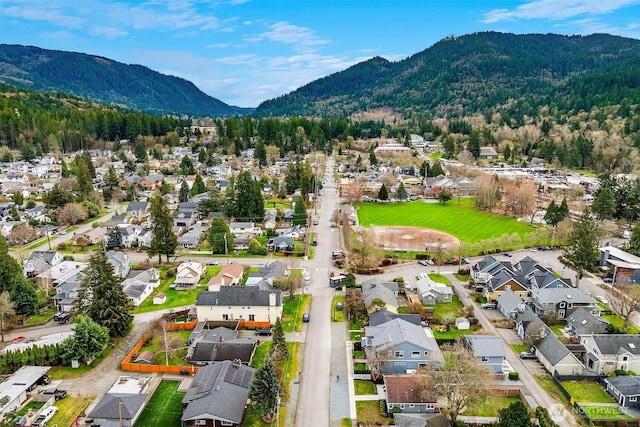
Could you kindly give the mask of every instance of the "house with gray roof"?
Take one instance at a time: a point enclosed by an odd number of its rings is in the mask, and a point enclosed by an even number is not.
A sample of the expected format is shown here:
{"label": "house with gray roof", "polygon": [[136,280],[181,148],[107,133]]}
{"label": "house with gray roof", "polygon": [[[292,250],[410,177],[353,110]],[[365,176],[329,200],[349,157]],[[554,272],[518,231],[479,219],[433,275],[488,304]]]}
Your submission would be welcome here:
{"label": "house with gray roof", "polygon": [[618,404],[624,407],[633,408],[640,408],[640,376],[636,375],[631,376],[618,376],[606,378],[604,380],[606,384],[607,393],[611,394]]}
{"label": "house with gray roof", "polygon": [[181,419],[184,426],[192,427],[199,426],[212,427],[222,425],[236,427],[240,427],[243,420],[251,383],[256,371],[251,367],[229,361],[224,361],[204,366],[199,369],[182,401],[184,409]]}
{"label": "house with gray roof", "polygon": [[281,291],[276,289],[270,290],[263,290],[256,286],[223,286],[217,291],[199,291],[195,305],[197,312],[197,318],[199,322],[210,321],[237,321],[259,327],[266,327],[275,322],[277,318],[282,318],[283,302],[283,296]]}
{"label": "house with gray roof", "polygon": [[519,314],[524,312],[525,308],[525,304],[523,300],[515,293],[510,289],[508,289],[499,296],[497,300],[497,309],[508,319],[515,319]]}
{"label": "house with gray roof", "polygon": [[273,261],[260,268],[257,272],[250,272],[244,286],[255,286],[262,282],[266,283],[268,287],[272,287],[275,280],[285,277],[287,266],[283,261]]}
{"label": "house with gray roof", "polygon": [[[208,364],[225,360],[238,361],[246,365],[250,364],[258,344],[258,340],[250,338],[238,338],[238,332],[225,327],[218,327],[213,329],[203,328],[199,328],[198,332],[193,332],[190,336],[190,345],[185,358],[195,365],[201,365]],[[204,322],[198,325],[204,325]]]}
{"label": "house with gray roof", "polygon": [[135,217],[140,218],[145,217],[149,215],[148,208],[148,202],[130,202],[125,212],[125,215],[130,218]]}
{"label": "house with gray roof", "polygon": [[640,335],[634,334],[582,334],[579,342],[585,347],[585,365],[599,375],[607,375],[616,370],[640,372]]}
{"label": "house with gray roof", "polygon": [[130,262],[128,256],[124,252],[111,250],[107,252],[107,261],[112,265],[115,275],[121,278],[125,278],[130,272],[131,268]]}
{"label": "house with gray roof", "polygon": [[63,260],[63,256],[59,252],[50,250],[48,251],[42,251],[34,250],[25,262],[23,266],[23,272],[26,277],[34,277],[56,265],[60,264]]}
{"label": "house with gray roof", "polygon": [[584,365],[580,361],[558,338],[551,330],[547,330],[546,336],[540,342],[535,345],[536,350],[535,353],[538,359],[544,366],[551,375],[582,375],[585,369]]}
{"label": "house with gray roof", "polygon": [[282,252],[293,249],[294,245],[294,237],[290,235],[279,235],[270,240],[267,245],[267,248],[269,251]]}
{"label": "house with gray roof", "polygon": [[416,325],[401,319],[397,318],[376,326],[365,326],[365,335],[362,339],[362,345],[370,368],[373,375],[406,373],[411,370],[426,366],[436,369],[442,368],[443,356],[430,328]]}
{"label": "house with gray roof", "polygon": [[369,326],[377,326],[384,323],[394,319],[401,319],[408,322],[418,326],[422,326],[421,318],[419,314],[399,314],[384,309],[380,310],[377,310],[369,314]]}
{"label": "house with gray roof", "polygon": [[542,318],[564,319],[570,316],[573,312],[579,308],[585,308],[591,311],[595,310],[599,311],[599,308],[594,300],[589,296],[587,292],[579,288],[545,288],[543,289],[532,290],[531,297],[532,308],[537,315]]}
{"label": "house with gray roof", "polygon": [[606,333],[609,322],[599,316],[595,316],[591,311],[585,308],[579,308],[570,315],[566,320],[567,329],[569,330],[570,334],[579,339],[582,334],[601,334]]}
{"label": "house with gray roof", "polygon": [[556,277],[551,271],[543,270],[537,270],[531,275],[530,280],[531,289],[541,289],[560,288],[562,289],[571,288],[571,280],[567,278],[562,278]]}
{"label": "house with gray roof", "polygon": [[505,354],[502,339],[496,336],[490,335],[466,335],[463,342],[466,348],[472,351],[478,362],[478,366],[483,366],[491,368],[496,374],[503,374],[503,366],[505,358]]}
{"label": "house with gray roof", "polygon": [[544,337],[548,329],[545,324],[529,307],[525,305],[524,311],[518,314],[515,320],[515,328],[516,332],[524,342],[530,344]]}
{"label": "house with gray roof", "polygon": [[416,288],[422,304],[434,304],[438,302],[451,302],[453,295],[453,289],[445,284],[436,282],[432,280],[427,276],[419,278],[416,282]]}
{"label": "house with gray roof", "polygon": [[107,393],[103,397],[89,414],[95,425],[107,427],[113,427],[124,426],[129,427],[133,426],[143,409],[148,394]]}
{"label": "house with gray roof", "polygon": [[492,276],[486,283],[483,292],[484,295],[489,302],[494,302],[506,291],[510,290],[517,294],[522,300],[528,295],[528,289],[526,283],[526,279],[522,276],[517,276],[505,269]]}
{"label": "house with gray roof", "polygon": [[[392,312],[397,312],[398,306],[397,298],[398,286],[396,282],[387,282],[378,277],[377,277],[362,282],[362,290],[365,306],[371,311],[383,308]],[[374,300],[380,300],[384,302],[385,306],[381,307],[374,306]]]}
{"label": "house with gray roof", "polygon": [[484,258],[471,267],[471,276],[476,283],[482,284],[486,283],[496,274],[504,269],[509,269],[512,273],[514,269],[510,262],[505,262],[499,261],[491,255]]}
{"label": "house with gray roof", "polygon": [[441,413],[393,413],[394,423],[395,427],[449,427],[450,423],[447,417]]}

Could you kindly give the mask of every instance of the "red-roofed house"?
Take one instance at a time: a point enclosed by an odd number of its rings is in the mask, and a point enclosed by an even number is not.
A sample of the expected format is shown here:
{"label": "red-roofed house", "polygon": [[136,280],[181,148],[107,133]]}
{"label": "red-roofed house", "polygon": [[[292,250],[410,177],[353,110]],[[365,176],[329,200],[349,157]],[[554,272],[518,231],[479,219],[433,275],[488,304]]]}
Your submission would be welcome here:
{"label": "red-roofed house", "polygon": [[243,277],[244,273],[244,266],[237,262],[233,262],[230,264],[224,265],[217,275],[211,278],[208,283],[208,291],[215,291],[219,290],[219,287],[222,286],[239,285]]}

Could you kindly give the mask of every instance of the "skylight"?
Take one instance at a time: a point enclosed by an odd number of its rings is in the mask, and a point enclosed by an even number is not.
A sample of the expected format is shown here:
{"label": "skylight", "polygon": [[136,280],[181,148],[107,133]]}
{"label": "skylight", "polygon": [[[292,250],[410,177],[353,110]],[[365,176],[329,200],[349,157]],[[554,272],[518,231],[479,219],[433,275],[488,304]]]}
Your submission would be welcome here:
{"label": "skylight", "polygon": [[635,349],[636,347],[634,343],[630,343],[628,344],[631,349]]}

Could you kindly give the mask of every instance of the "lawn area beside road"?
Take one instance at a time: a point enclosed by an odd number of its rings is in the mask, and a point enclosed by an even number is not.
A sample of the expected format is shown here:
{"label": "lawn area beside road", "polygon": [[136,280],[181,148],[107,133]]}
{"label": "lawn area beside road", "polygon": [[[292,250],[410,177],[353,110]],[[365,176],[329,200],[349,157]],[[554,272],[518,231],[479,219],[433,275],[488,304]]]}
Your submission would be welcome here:
{"label": "lawn area beside road", "polygon": [[473,199],[461,199],[459,207],[456,201],[451,201],[446,205],[435,203],[425,203],[420,200],[412,202],[398,203],[381,203],[365,202],[357,204],[359,223],[368,225],[372,224],[376,226],[410,226],[440,230],[456,237],[466,243],[473,243],[507,234],[517,233],[522,237],[534,230],[529,224],[518,222],[513,218],[488,213],[475,208]]}
{"label": "lawn area beside road", "polygon": [[[624,321],[623,318],[618,315],[614,314],[607,315],[602,313],[601,317],[606,320],[614,327],[620,331],[622,331]],[[639,334],[640,330],[630,323],[627,324],[627,329],[626,334]]]}
{"label": "lawn area beside road", "polygon": [[68,396],[65,398],[55,402],[55,406],[58,407],[58,411],[47,424],[53,426],[55,425],[60,426],[72,426],[78,417],[87,407],[93,399],[92,397],[74,397]]}
{"label": "lawn area beside road", "polygon": [[[307,294],[296,294],[293,299],[290,299],[288,295],[283,295],[284,299],[283,316],[281,321],[284,332],[294,332],[302,330],[302,316],[304,312],[308,312],[308,308],[311,300],[311,296]],[[271,319],[274,324],[276,319]]]}
{"label": "lawn area beside road", "polygon": [[520,396],[482,396],[482,397],[471,399],[467,405],[466,410],[461,414],[468,416],[491,417],[497,417],[500,409],[506,408],[511,404],[520,400]]}
{"label": "lawn area beside road", "polygon": [[180,381],[162,380],[150,399],[139,418],[134,425],[134,427],[154,427],[163,425],[170,426],[179,426],[182,413],[182,399],[185,393],[177,391]]}

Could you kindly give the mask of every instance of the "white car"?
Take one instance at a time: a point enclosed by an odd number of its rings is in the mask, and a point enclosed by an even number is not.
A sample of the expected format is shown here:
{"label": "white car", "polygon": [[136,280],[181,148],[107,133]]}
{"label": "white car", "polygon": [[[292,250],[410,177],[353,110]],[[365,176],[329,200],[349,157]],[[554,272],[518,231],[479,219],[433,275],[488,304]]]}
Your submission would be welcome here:
{"label": "white car", "polygon": [[305,272],[303,276],[304,280],[308,282],[309,281],[311,280],[310,275],[308,272]]}
{"label": "white car", "polygon": [[604,304],[608,304],[608,300],[604,297],[602,296],[597,296],[596,298],[602,303]]}
{"label": "white car", "polygon": [[57,406],[52,406],[42,411],[31,424],[32,426],[41,427],[45,426],[48,421],[53,417],[58,410]]}

